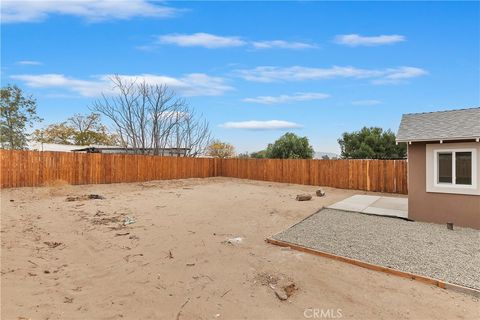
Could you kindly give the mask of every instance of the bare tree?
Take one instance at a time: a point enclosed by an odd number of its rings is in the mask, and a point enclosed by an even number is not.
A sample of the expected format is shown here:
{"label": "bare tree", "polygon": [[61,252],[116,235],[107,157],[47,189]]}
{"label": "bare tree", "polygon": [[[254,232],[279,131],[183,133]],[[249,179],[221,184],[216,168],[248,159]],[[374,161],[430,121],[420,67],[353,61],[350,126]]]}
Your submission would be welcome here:
{"label": "bare tree", "polygon": [[197,115],[184,99],[179,97],[165,85],[149,84],[145,81],[126,79],[115,75],[112,79],[114,95],[102,94],[102,98],[93,102],[92,109],[104,115],[111,120],[121,143],[125,147],[131,147],[138,153],[152,153],[156,155],[161,155],[164,148],[186,148],[186,156],[197,156],[203,153],[210,140],[210,132],[208,123],[201,115]]}
{"label": "bare tree", "polygon": [[178,120],[175,127],[176,132],[172,137],[177,140],[173,144],[178,147],[187,149],[187,155],[190,156],[195,157],[204,153],[210,142],[210,133],[208,121],[200,116],[196,115],[194,110],[186,106],[184,111],[177,117]]}

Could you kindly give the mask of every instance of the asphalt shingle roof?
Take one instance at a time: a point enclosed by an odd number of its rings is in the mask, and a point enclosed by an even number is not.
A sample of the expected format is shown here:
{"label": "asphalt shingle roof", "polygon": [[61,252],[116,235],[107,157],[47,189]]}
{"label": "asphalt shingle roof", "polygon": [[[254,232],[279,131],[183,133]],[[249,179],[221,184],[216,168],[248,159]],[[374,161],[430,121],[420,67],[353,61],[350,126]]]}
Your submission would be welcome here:
{"label": "asphalt shingle roof", "polygon": [[397,137],[397,142],[418,141],[447,140],[472,139],[480,138],[480,108],[474,108],[424,113],[406,114],[403,115],[398,132]]}

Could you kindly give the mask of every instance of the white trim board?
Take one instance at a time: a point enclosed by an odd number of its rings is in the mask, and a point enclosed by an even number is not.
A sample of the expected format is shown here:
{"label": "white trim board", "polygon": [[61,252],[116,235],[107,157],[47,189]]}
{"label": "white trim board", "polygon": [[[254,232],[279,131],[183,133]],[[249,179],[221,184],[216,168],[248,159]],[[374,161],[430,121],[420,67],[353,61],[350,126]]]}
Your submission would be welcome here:
{"label": "white trim board", "polygon": [[[426,147],[426,192],[455,194],[474,195],[480,195],[480,188],[478,183],[480,179],[479,175],[480,171],[480,163],[478,155],[480,151],[480,145],[475,142],[470,143],[459,143],[437,144],[427,144]],[[472,152],[472,185],[460,185],[445,183],[438,183],[438,153],[443,152]],[[455,182],[455,158],[452,153],[452,164],[453,174],[452,178]]]}

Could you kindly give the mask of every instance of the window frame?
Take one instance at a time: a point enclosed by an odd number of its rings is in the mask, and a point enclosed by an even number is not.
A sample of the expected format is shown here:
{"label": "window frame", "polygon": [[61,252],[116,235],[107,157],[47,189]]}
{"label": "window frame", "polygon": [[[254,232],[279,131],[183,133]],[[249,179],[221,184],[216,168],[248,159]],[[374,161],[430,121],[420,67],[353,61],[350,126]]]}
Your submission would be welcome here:
{"label": "window frame", "polygon": [[[433,186],[437,188],[444,188],[467,189],[477,189],[477,171],[476,158],[477,156],[475,148],[451,148],[447,149],[434,149],[433,152]],[[472,156],[471,160],[472,184],[456,184],[456,152],[471,152]],[[438,155],[441,153],[452,153],[452,183],[439,182],[438,163]]]}

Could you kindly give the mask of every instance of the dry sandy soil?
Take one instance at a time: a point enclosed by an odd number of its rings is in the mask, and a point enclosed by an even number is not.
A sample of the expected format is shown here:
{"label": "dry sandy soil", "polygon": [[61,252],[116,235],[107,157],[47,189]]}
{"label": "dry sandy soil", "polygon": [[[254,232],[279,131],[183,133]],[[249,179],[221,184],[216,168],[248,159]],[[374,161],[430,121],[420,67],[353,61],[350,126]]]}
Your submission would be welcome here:
{"label": "dry sandy soil", "polygon": [[[314,309],[323,309],[324,315],[347,319],[479,319],[480,306],[477,298],[319,257],[282,248],[265,243],[264,239],[287,228],[320,208],[360,192],[325,188],[328,196],[305,202],[294,201],[297,193],[314,191],[315,187],[217,178],[125,184],[74,186],[63,185],[40,188],[9,189],[1,191],[1,319],[313,319]],[[68,196],[80,196],[93,193],[105,196],[103,200],[65,201]],[[276,296],[275,291],[292,284],[289,300],[282,301]],[[126,217],[134,218],[135,223],[123,226]],[[228,239],[241,237],[243,241],[230,243]]]}

